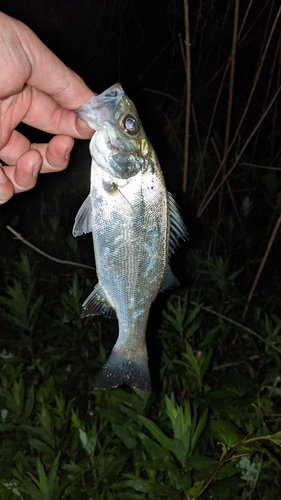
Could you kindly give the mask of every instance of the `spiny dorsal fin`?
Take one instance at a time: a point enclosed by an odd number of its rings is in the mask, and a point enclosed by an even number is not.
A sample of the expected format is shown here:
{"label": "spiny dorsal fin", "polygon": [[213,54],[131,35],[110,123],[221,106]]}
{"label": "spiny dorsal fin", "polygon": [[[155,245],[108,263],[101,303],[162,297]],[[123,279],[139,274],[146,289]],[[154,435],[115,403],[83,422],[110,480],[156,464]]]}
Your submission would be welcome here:
{"label": "spiny dorsal fin", "polygon": [[114,308],[110,302],[105,292],[98,282],[92,292],[85,301],[82,306],[83,310],[80,318],[86,317],[92,315],[102,315],[109,318],[116,318],[116,313]]}
{"label": "spiny dorsal fin", "polygon": [[88,233],[92,231],[92,208],[90,195],[88,195],[88,196],[83,203],[78,212],[75,219],[75,223],[73,228],[72,235],[76,237],[86,233]]}
{"label": "spiny dorsal fin", "polygon": [[180,237],[184,240],[186,240],[188,235],[187,230],[182,217],[179,211],[178,206],[172,194],[168,192],[168,206],[170,218],[170,237],[169,246],[168,259],[175,250],[178,245],[178,240]]}

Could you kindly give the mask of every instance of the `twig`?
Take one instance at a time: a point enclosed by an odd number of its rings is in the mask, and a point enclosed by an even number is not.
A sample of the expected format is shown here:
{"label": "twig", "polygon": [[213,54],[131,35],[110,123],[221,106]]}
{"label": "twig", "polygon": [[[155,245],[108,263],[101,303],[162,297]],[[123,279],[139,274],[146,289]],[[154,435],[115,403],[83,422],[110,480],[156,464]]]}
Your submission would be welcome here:
{"label": "twig", "polygon": [[280,376],[276,376],[275,378],[272,386],[268,392],[268,397],[270,397],[271,398],[281,379],[281,377]]}
{"label": "twig", "polygon": [[61,264],[74,266],[77,267],[81,267],[93,270],[95,270],[95,268],[81,263],[70,261],[59,259],[48,254],[32,244],[22,237],[21,234],[16,231],[8,225],[7,224],[6,228],[15,235],[18,239],[38,253],[49,259],[53,261]]}
{"label": "twig", "polygon": [[281,168],[279,167],[275,167],[262,165],[258,165],[250,163],[246,163],[245,162],[241,163],[238,163],[238,166],[248,166],[263,169],[273,170],[281,172]]}
{"label": "twig", "polygon": [[[203,307],[201,309],[206,311],[238,327],[254,336],[281,354],[281,350],[278,348],[271,342],[265,339],[260,335],[248,327],[238,322],[219,313],[215,311],[210,307],[201,306]],[[190,304],[197,306],[198,306],[198,303],[191,301],[190,300]]]}
{"label": "twig", "polygon": [[162,96],[166,97],[174,101],[176,104],[181,105],[181,102],[171,95],[171,94],[164,92],[152,89],[144,87],[143,86],[143,90],[149,92],[161,95]]}
{"label": "twig", "polygon": [[252,286],[248,296],[247,303],[244,309],[242,316],[242,320],[244,320],[248,310],[251,301],[258,282],[263,269],[268,257],[270,251],[278,231],[281,224],[281,215],[280,215],[276,223],[268,243],[265,253],[263,257]]}
{"label": "twig", "polygon": [[184,160],[183,185],[182,186],[183,193],[186,193],[187,188],[188,172],[189,141],[190,125],[191,103],[191,59],[190,42],[189,19],[189,9],[188,0],[184,0],[184,12],[185,34],[185,60],[186,82],[186,108],[185,131],[185,137]]}
{"label": "twig", "polygon": [[[205,210],[213,198],[217,193],[221,186],[226,180],[238,164],[241,157],[248,145],[252,138],[253,137],[270,110],[278,96],[281,90],[281,85],[274,95],[272,99],[267,107],[265,111],[248,137],[240,151],[235,161],[230,169],[229,169],[224,178],[213,191],[209,198],[208,197],[217,178],[221,170],[222,165],[225,158],[223,158],[222,162],[215,175],[205,195],[197,212],[197,217],[199,218]],[[232,148],[233,142],[230,147]]]}
{"label": "twig", "polygon": [[[214,185],[217,178],[221,171],[230,151],[232,148],[239,134],[241,128],[249,109],[252,98],[259,80],[260,75],[269,46],[281,12],[281,8],[280,6],[276,16],[272,27],[263,53],[255,75],[253,84],[243,113],[233,137],[218,169],[204,196],[197,213],[198,218],[200,217],[207,207],[226,179],[236,166],[239,160],[236,161],[232,167],[226,174],[223,180],[211,194]],[[243,146],[239,154],[239,159],[246,148],[252,137],[258,129],[270,109],[274,103],[281,89],[279,87],[273,98],[261,117],[257,124]]]}
{"label": "twig", "polygon": [[[224,142],[224,151],[223,158],[225,159],[222,164],[222,180],[226,179],[225,178],[226,172],[226,165],[228,153],[227,154],[229,144],[230,130],[233,102],[233,94],[234,82],[235,68],[236,54],[237,44],[238,24],[239,4],[239,0],[236,0],[235,3],[234,22],[232,42],[232,47],[230,59],[230,72],[229,89],[227,110],[226,125],[225,137]],[[217,219],[217,227],[219,226],[221,218],[223,200],[224,188],[224,182],[223,182],[220,189],[219,198],[218,212]]]}
{"label": "twig", "polygon": [[226,76],[229,68],[230,61],[228,61],[224,71],[220,86],[217,92],[215,103],[213,108],[212,115],[210,120],[206,137],[201,156],[200,155],[200,160],[199,165],[192,192],[191,198],[193,198],[195,194],[196,187],[198,183],[203,165],[205,155],[209,141],[210,136],[212,131],[213,124],[217,110],[218,105],[225,81]]}
{"label": "twig", "polygon": [[[226,179],[226,183],[228,191],[234,210],[240,224],[241,226],[242,224],[242,222],[239,213],[231,188],[230,184],[228,179]],[[221,158],[219,153],[218,148],[214,139],[215,138],[211,138],[211,142],[214,148],[219,163],[221,162]],[[217,229],[219,225],[219,218],[217,221]]]}
{"label": "twig", "polygon": [[[219,365],[212,367],[212,371],[217,371],[239,365],[244,363],[246,361],[242,360],[244,361],[231,362],[225,363],[221,365]],[[258,355],[254,355],[247,358],[251,361],[255,359],[259,359],[259,357]]]}

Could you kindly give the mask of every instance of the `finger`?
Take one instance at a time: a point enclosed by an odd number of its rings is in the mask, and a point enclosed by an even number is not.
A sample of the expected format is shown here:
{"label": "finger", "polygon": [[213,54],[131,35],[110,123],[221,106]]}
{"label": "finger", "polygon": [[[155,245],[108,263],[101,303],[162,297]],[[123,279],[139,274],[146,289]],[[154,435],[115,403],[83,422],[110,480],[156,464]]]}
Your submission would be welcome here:
{"label": "finger", "polygon": [[16,166],[12,165],[4,167],[4,172],[12,184],[13,186],[13,191],[16,193],[23,192],[32,189],[35,185],[37,181],[37,177],[42,165],[43,160],[40,154],[37,150],[28,150],[19,157],[17,161]]}
{"label": "finger", "polygon": [[73,138],[65,135],[57,135],[52,138],[48,144],[32,144],[30,148],[36,149],[40,154],[43,160],[42,166],[39,173],[47,173],[60,171],[64,169],[68,166],[69,161],[71,152],[74,144]]}
{"label": "finger", "polygon": [[13,196],[14,192],[14,187],[12,183],[9,179],[5,174],[2,166],[0,164],[0,204],[4,204],[5,203]]}
{"label": "finger", "polygon": [[12,173],[19,159],[22,155],[30,150],[35,150],[41,155],[42,159],[41,172],[44,173],[59,171],[65,169],[69,163],[69,159],[74,143],[73,138],[66,135],[57,135],[52,138],[49,143],[42,143],[30,144],[27,138],[18,132],[14,131],[8,144],[0,152],[0,157],[7,165],[12,166],[11,170],[6,166],[4,170],[8,169],[6,173],[14,180],[14,177]]}
{"label": "finger", "polygon": [[14,19],[4,15],[9,23],[15,31],[19,39],[24,50],[24,55],[26,55],[31,66],[31,74],[27,75],[30,71],[30,67],[26,63],[26,76],[29,76],[25,81],[30,85],[53,97],[61,106],[70,109],[76,109],[90,99],[93,93],[79,76],[70,69],[42,43],[38,37],[25,25]]}
{"label": "finger", "polygon": [[63,108],[56,103],[53,98],[45,94],[38,90],[33,88],[32,91],[32,99],[29,108],[22,121],[27,124],[52,134],[63,134],[82,139],[90,139],[93,133],[93,130],[89,128],[85,121],[79,118],[74,111],[68,110]]}
{"label": "finger", "polygon": [[0,158],[8,165],[15,165],[19,157],[24,153],[30,149],[30,141],[24,136],[20,133],[18,131],[14,130],[11,134],[10,138],[8,142],[0,151]]}
{"label": "finger", "polygon": [[6,15],[2,12],[0,12],[0,58],[1,62],[0,85],[0,93],[1,97],[8,97],[19,93],[30,76],[32,72],[32,66],[25,52],[20,39],[19,33],[24,25]]}

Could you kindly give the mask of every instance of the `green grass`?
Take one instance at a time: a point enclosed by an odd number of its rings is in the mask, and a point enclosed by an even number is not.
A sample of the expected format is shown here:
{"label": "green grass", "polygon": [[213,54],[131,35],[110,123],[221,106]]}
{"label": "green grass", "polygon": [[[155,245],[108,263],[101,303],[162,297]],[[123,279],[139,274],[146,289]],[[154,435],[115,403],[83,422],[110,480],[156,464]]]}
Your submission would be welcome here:
{"label": "green grass", "polygon": [[[188,252],[191,287],[176,290],[154,306],[162,309],[160,326],[155,334],[161,347],[161,354],[150,351],[153,379],[153,392],[149,395],[125,387],[107,391],[93,391],[92,381],[112,347],[117,334],[116,322],[98,317],[80,319],[81,303],[94,284],[95,276],[93,272],[54,263],[25,247],[17,264],[4,258],[6,268],[0,300],[1,328],[0,362],[1,366],[0,419],[1,444],[0,449],[0,471],[1,499],[40,499],[44,500],[85,499],[220,499],[237,498],[274,499],[280,490],[280,454],[281,438],[280,385],[277,378],[280,374],[281,318],[276,313],[280,306],[280,297],[271,298],[268,310],[258,305],[252,307],[247,324],[239,318],[245,298],[240,292],[241,280],[245,280],[245,268],[236,268],[232,258],[220,256],[210,258],[199,249]],[[67,241],[67,235],[57,221],[52,227],[54,255],[56,251],[56,233]],[[77,261],[81,260],[80,249],[69,240],[69,251],[65,249],[67,257]]]}

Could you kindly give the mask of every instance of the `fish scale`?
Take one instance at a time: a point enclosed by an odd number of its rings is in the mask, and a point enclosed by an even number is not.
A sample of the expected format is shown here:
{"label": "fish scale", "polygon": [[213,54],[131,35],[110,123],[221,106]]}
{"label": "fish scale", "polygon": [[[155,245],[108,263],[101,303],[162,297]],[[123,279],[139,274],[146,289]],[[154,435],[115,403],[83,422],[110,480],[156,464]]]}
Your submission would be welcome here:
{"label": "fish scale", "polygon": [[151,386],[145,337],[147,324],[151,305],[159,292],[178,285],[178,281],[173,274],[168,263],[169,257],[176,247],[179,237],[186,238],[186,229],[173,197],[167,192],[163,176],[156,154],[147,138],[138,116],[135,106],[125,94],[120,84],[116,84],[100,95],[92,97],[90,101],[77,110],[77,114],[83,119],[96,131],[90,143],[90,152],[92,157],[91,172],[91,188],[90,193],[77,214],[73,230],[74,237],[92,231],[98,283],[83,305],[82,317],[99,314],[109,317],[117,317],[119,329],[118,339],[107,361],[98,374],[94,383],[94,389],[106,389],[116,387],[124,383],[145,391],[151,391]]}

